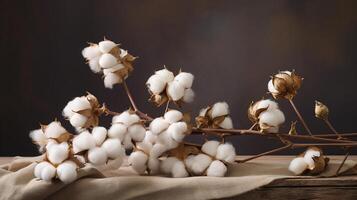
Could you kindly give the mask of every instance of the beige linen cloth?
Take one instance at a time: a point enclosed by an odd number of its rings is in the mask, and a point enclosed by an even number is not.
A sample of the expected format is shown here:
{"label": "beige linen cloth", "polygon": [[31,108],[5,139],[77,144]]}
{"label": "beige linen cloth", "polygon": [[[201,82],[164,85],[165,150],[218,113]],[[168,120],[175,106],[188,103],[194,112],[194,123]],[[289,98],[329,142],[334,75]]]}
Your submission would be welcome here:
{"label": "beige linen cloth", "polygon": [[[289,161],[273,160],[255,160],[246,163],[233,165],[229,166],[229,173],[227,177],[203,177],[173,178],[157,176],[138,176],[124,162],[124,166],[119,169],[113,163],[105,168],[97,169],[88,166],[79,170],[78,180],[70,184],[66,185],[58,181],[46,182],[33,177],[33,171],[36,164],[33,162],[40,159],[40,157],[29,158],[17,157],[10,163],[0,166],[0,199],[27,199],[31,200],[44,199],[83,199],[87,200],[122,199],[168,199],[173,200],[177,199],[184,200],[224,198],[238,195],[268,184],[277,179],[290,178],[296,177],[291,174],[288,170]],[[342,170],[345,174],[357,174],[356,162],[348,159]],[[332,159],[327,169],[321,176],[332,176],[336,170],[341,160]]]}

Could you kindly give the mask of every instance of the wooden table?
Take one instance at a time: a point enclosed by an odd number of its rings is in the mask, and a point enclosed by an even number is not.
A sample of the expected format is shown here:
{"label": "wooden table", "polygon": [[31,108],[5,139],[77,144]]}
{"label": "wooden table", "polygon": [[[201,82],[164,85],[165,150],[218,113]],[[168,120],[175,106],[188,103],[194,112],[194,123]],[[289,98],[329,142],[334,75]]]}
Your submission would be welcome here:
{"label": "wooden table", "polygon": [[[357,176],[341,176],[334,178],[326,178],[304,179],[287,179],[279,180],[275,181],[268,185],[239,196],[239,199],[247,200],[270,199],[287,199],[291,200],[300,199],[324,199],[322,200],[335,199],[341,200],[348,199],[357,199]],[[271,160],[273,159],[278,161],[285,160],[291,160],[293,156],[266,156],[258,159],[262,160],[267,159]],[[9,162],[14,158],[11,157],[0,157],[0,165]],[[342,156],[328,156],[329,158],[333,157],[341,159],[344,157]],[[349,159],[357,160],[357,156],[351,156]],[[239,156],[240,158],[244,158],[246,156]],[[233,197],[234,198],[226,198],[229,199],[238,199]]]}

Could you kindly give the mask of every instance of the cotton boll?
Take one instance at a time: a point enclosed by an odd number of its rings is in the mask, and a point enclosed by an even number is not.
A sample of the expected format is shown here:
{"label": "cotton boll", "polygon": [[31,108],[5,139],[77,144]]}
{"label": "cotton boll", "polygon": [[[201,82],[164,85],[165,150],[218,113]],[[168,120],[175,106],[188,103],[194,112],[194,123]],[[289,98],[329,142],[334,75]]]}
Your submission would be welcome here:
{"label": "cotton boll", "polygon": [[183,99],[184,102],[189,103],[193,102],[195,95],[194,91],[191,89],[185,89]]}
{"label": "cotton boll", "polygon": [[146,153],[146,154],[150,154],[150,152],[153,146],[153,144],[144,142],[140,142],[136,143],[136,148]]}
{"label": "cotton boll", "polygon": [[150,157],[147,164],[148,166],[149,171],[150,169],[150,174],[158,174],[159,172],[160,167],[160,163],[159,159]]}
{"label": "cotton boll", "polygon": [[91,105],[87,98],[83,96],[84,97],[77,97],[72,100],[69,102],[68,103],[63,110],[63,116],[68,117],[70,117],[75,113],[82,110],[91,109]]}
{"label": "cotton boll", "polygon": [[171,124],[179,121],[183,118],[183,114],[180,111],[176,110],[171,110],[167,112],[164,115],[164,119]]}
{"label": "cotton boll", "polygon": [[106,88],[112,89],[115,84],[120,83],[122,82],[121,78],[117,75],[113,73],[108,73],[104,78],[104,84]]}
{"label": "cotton boll", "polygon": [[45,135],[42,130],[43,129],[39,129],[31,131],[29,135],[33,142],[34,142],[40,146],[40,151],[42,151],[42,147],[47,144],[47,139]]}
{"label": "cotton boll", "polygon": [[170,82],[168,83],[167,92],[168,96],[172,99],[170,100],[176,101],[180,100],[184,95],[185,88],[179,83],[175,81],[174,82]]}
{"label": "cotton boll", "polygon": [[122,146],[120,140],[112,138],[108,138],[102,145],[102,149],[103,147],[107,153],[108,157],[114,159],[119,157],[123,157],[125,155],[125,151]]}
{"label": "cotton boll", "polygon": [[268,111],[277,109],[279,108],[277,102],[273,101],[269,99],[264,99],[266,100],[261,100],[257,102],[256,108],[257,110],[259,109],[268,108]]}
{"label": "cotton boll", "polygon": [[76,180],[77,178],[77,173],[76,168],[77,170],[77,166],[74,162],[70,161],[67,161],[61,164],[57,167],[57,175],[58,177],[62,182],[67,184],[72,182]]}
{"label": "cotton boll", "polygon": [[103,69],[103,73],[106,77],[109,73],[113,73],[119,70],[124,68],[125,66],[122,64],[118,64],[114,66],[109,68]]}
{"label": "cotton boll", "polygon": [[284,123],[285,119],[283,112],[277,109],[275,110],[265,111],[260,114],[259,118],[259,122],[267,124],[271,126],[278,126],[283,123]]}
{"label": "cotton boll", "polygon": [[161,161],[160,169],[163,173],[167,174],[171,173],[173,167],[176,162],[181,162],[175,157],[167,157],[167,158]]}
{"label": "cotton boll", "polygon": [[95,165],[102,165],[106,163],[107,161],[107,154],[104,148],[96,147],[94,147],[88,151],[88,158],[89,162]]}
{"label": "cotton boll", "polygon": [[127,132],[127,126],[123,124],[119,123],[118,124],[114,124],[109,128],[108,132],[108,136],[111,138],[117,138],[122,141],[124,140],[125,135]]}
{"label": "cotton boll", "polygon": [[53,144],[47,147],[46,146],[47,152],[47,157],[50,162],[54,164],[58,164],[62,162],[68,158],[69,151],[69,147],[68,143],[64,142],[60,143],[62,144]]}
{"label": "cotton boll", "polygon": [[86,116],[76,113],[74,114],[70,117],[70,124],[74,127],[83,127],[86,123],[88,118]]}
{"label": "cotton boll", "polygon": [[182,161],[177,161],[177,163],[176,161],[172,167],[172,172],[171,170],[172,177],[177,178],[187,177],[189,175],[187,171],[186,170],[185,166]]}
{"label": "cotton boll", "polygon": [[132,141],[132,139],[129,134],[126,134],[124,138],[123,142],[122,142],[125,149],[132,149],[134,145]]}
{"label": "cotton boll", "polygon": [[84,131],[78,135],[73,139],[73,149],[74,153],[78,153],[78,152],[90,149],[95,147],[96,145],[95,139],[94,139],[93,135],[91,135],[88,131]]}
{"label": "cotton boll", "polygon": [[62,134],[68,132],[62,127],[60,122],[55,121],[53,122],[52,122],[46,127],[44,132],[47,138],[57,138],[62,135]]}
{"label": "cotton boll", "polygon": [[199,116],[204,117],[206,114],[209,108],[210,107],[206,107],[206,108],[201,109],[199,113]]}
{"label": "cotton boll", "polygon": [[150,156],[154,158],[158,158],[159,157],[166,151],[167,151],[167,149],[165,145],[159,143],[155,143],[157,144],[154,144],[150,152]]}
{"label": "cotton boll", "polygon": [[214,118],[221,116],[228,115],[229,113],[229,107],[227,103],[225,102],[219,102],[214,104],[211,110],[211,117]]}
{"label": "cotton boll", "polygon": [[177,147],[178,146],[178,142],[172,138],[170,133],[165,131],[158,136],[158,140],[157,142],[162,144],[168,149],[172,149]]}
{"label": "cotton boll", "polygon": [[225,117],[223,121],[219,124],[220,127],[224,129],[232,129],[233,127],[233,123],[231,118],[229,117]]}
{"label": "cotton boll", "polygon": [[132,124],[140,122],[140,118],[139,116],[135,114],[131,114],[127,111],[126,111],[122,113],[113,117],[112,122],[113,123],[122,123],[126,125],[127,126],[131,126]]}
{"label": "cotton boll", "polygon": [[142,124],[135,124],[131,126],[128,129],[128,133],[133,140],[137,142],[139,142],[143,140],[145,136],[146,130],[143,126]]}
{"label": "cotton boll", "polygon": [[192,87],[193,79],[194,81],[194,77],[191,73],[183,72],[182,72],[177,75],[175,75],[177,76],[173,79],[178,82],[186,88],[190,88]]}
{"label": "cotton boll", "polygon": [[42,179],[41,176],[42,171],[45,167],[52,166],[51,164],[45,161],[39,163],[35,166],[34,171],[35,178],[36,177]]}
{"label": "cotton boll", "polygon": [[99,45],[99,50],[103,53],[109,53],[113,48],[117,46],[118,45],[113,42],[109,40],[105,40],[100,42],[99,41],[98,47]]}
{"label": "cotton boll", "polygon": [[150,131],[146,131],[145,136],[143,142],[147,143],[151,143],[151,144],[155,143],[157,139],[157,135],[155,135]]}
{"label": "cotton boll", "polygon": [[195,155],[189,155],[189,157],[188,155],[184,161],[185,166],[191,171],[192,171],[192,167],[195,161]]}
{"label": "cotton boll", "polygon": [[316,157],[320,157],[321,155],[320,151],[312,150],[314,149],[310,149],[306,151],[304,157],[303,157],[305,162],[307,163],[309,169],[313,169],[315,166],[315,162],[313,158]]}
{"label": "cotton boll", "polygon": [[227,171],[227,168],[225,164],[218,160],[216,160],[212,162],[208,168],[206,172],[207,174],[207,176],[216,177],[224,177]]}
{"label": "cotton boll", "polygon": [[157,134],[156,135],[160,133],[169,127],[170,124],[163,118],[161,117],[157,118],[155,118],[150,124],[149,126],[150,130],[153,134]]}
{"label": "cotton boll", "polygon": [[235,149],[232,144],[226,143],[227,144],[222,144],[218,146],[217,151],[216,158],[223,161],[230,163],[233,163],[235,160],[236,155],[235,150]]}
{"label": "cotton boll", "polygon": [[215,157],[217,152],[217,149],[220,144],[218,141],[212,140],[210,141],[208,141],[204,143],[201,149],[203,152],[211,156]]}
{"label": "cotton boll", "polygon": [[95,141],[98,146],[102,144],[106,138],[107,134],[107,132],[106,128],[98,126],[96,127],[94,127],[92,131],[92,134]]}
{"label": "cotton boll", "polygon": [[272,80],[271,79],[268,83],[268,91],[271,93],[278,93],[278,89],[277,91],[273,84]]}
{"label": "cotton boll", "polygon": [[88,61],[89,66],[91,70],[95,73],[99,73],[101,70],[101,68],[99,64],[99,57],[100,59],[99,55],[98,57],[93,58]]}
{"label": "cotton boll", "polygon": [[112,55],[113,54],[106,53],[102,55],[101,56],[99,60],[99,63],[102,68],[109,68],[115,66],[117,63],[117,58]]}
{"label": "cotton boll", "polygon": [[168,127],[167,131],[174,140],[178,142],[181,142],[185,136],[185,132],[187,131],[187,124],[184,122],[177,122],[172,124]]}
{"label": "cotton boll", "polygon": [[296,175],[300,175],[301,174],[306,170],[308,166],[304,159],[305,158],[300,157],[296,157],[298,158],[295,158],[291,161],[288,169]]}
{"label": "cotton boll", "polygon": [[87,59],[90,60],[101,55],[102,54],[99,49],[98,45],[92,45],[88,47],[87,47],[82,50],[82,56]]}
{"label": "cotton boll", "polygon": [[204,154],[199,154],[195,156],[194,161],[192,164],[191,169],[193,173],[199,175],[203,174],[203,173],[211,163],[212,161],[212,159],[208,156]]}
{"label": "cotton boll", "polygon": [[144,174],[146,170],[147,167],[146,164],[148,160],[148,156],[144,153],[141,151],[136,151],[131,153],[128,159],[128,162],[134,170],[140,174]]}
{"label": "cotton boll", "polygon": [[163,70],[159,70],[154,73],[158,75],[159,75],[163,81],[167,83],[173,81],[174,79],[174,74],[170,71],[166,69],[161,69]]}
{"label": "cotton boll", "polygon": [[56,173],[56,169],[53,165],[48,163],[48,165],[43,166],[41,172],[40,178],[45,181],[50,181],[55,177]]}
{"label": "cotton boll", "polygon": [[162,77],[156,74],[154,75],[153,75],[147,80],[146,84],[149,90],[154,94],[158,94],[162,93],[166,86],[166,84],[165,80],[162,79]]}

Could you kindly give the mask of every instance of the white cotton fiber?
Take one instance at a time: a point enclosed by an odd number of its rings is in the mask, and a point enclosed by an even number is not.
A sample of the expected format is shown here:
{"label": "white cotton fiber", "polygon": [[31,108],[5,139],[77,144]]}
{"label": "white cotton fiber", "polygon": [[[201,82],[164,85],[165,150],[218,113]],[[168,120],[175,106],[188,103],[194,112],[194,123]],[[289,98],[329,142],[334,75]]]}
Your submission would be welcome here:
{"label": "white cotton fiber", "polygon": [[125,149],[132,149],[134,145],[132,141],[132,139],[130,135],[128,134],[126,134],[124,138],[123,142],[122,142]]}
{"label": "white cotton fiber", "polygon": [[55,122],[52,122],[45,128],[44,133],[45,134],[47,138],[57,138],[62,135],[62,134],[67,132],[61,125],[61,123],[57,121],[53,121]]}
{"label": "white cotton fiber", "polygon": [[46,147],[47,151],[47,157],[50,162],[54,164],[58,164],[62,162],[68,158],[69,151],[69,147],[68,143],[64,142],[60,143],[62,144],[51,144],[51,145]]}
{"label": "white cotton fiber", "polygon": [[157,142],[162,144],[168,149],[172,149],[177,147],[178,146],[178,142],[172,138],[170,134],[167,132],[165,131],[161,133],[158,137],[158,138]]}
{"label": "white cotton fiber", "polygon": [[166,131],[166,132],[170,134],[170,135],[175,141],[180,142],[182,141],[186,134],[185,133],[187,130],[187,124],[184,122],[176,122],[172,124],[171,124]]}
{"label": "white cotton fiber", "polygon": [[77,178],[77,173],[76,168],[77,170],[77,166],[74,162],[70,161],[67,161],[61,164],[57,167],[57,175],[58,177],[62,182],[67,184],[72,182],[76,180]]}
{"label": "white cotton fiber", "polygon": [[282,111],[281,111],[277,109],[275,110],[265,111],[260,114],[259,118],[259,122],[267,124],[271,126],[278,126],[285,122],[285,117]]}
{"label": "white cotton fiber", "polygon": [[146,84],[149,90],[154,94],[159,94],[163,92],[166,86],[166,84],[165,80],[162,79],[162,77],[156,74],[154,75],[153,75],[147,80]]}
{"label": "white cotton fiber", "polygon": [[180,111],[176,110],[171,110],[167,111],[164,115],[164,119],[171,124],[175,122],[176,122],[180,121],[183,117],[183,115]]}
{"label": "white cotton fiber", "polygon": [[187,177],[189,175],[187,171],[183,162],[181,161],[177,161],[177,163],[176,161],[172,167],[172,172],[171,170],[172,177],[177,178]]}
{"label": "white cotton fiber", "polygon": [[89,162],[95,165],[102,165],[106,163],[107,161],[107,154],[104,148],[99,147],[95,147],[89,150],[88,151],[88,158]]}
{"label": "white cotton fiber", "polygon": [[207,169],[207,176],[216,177],[224,177],[227,171],[227,168],[225,164],[218,160],[214,160]]}
{"label": "white cotton fiber", "polygon": [[179,74],[175,76],[174,80],[178,82],[183,86],[186,88],[190,88],[192,87],[193,79],[194,81],[194,76],[190,73],[184,72],[183,72],[179,73]]}
{"label": "white cotton fiber", "polygon": [[114,159],[119,157],[123,157],[125,155],[125,151],[121,144],[120,140],[113,138],[109,138],[102,144],[102,148],[104,148],[106,150],[108,157]]}
{"label": "white cotton fiber", "polygon": [[102,54],[99,49],[98,45],[92,45],[87,47],[82,50],[82,56],[87,59],[90,60],[99,56]]}
{"label": "white cotton fiber", "polygon": [[109,68],[103,69],[103,73],[106,77],[109,73],[113,73],[119,70],[124,68],[125,66],[122,64],[118,64],[114,66]]}
{"label": "white cotton fiber", "polygon": [[232,129],[233,127],[233,123],[231,118],[229,117],[225,117],[223,121],[219,124],[220,127],[224,129]]}
{"label": "white cotton fiber", "polygon": [[312,149],[308,149],[305,153],[304,157],[303,157],[305,162],[306,162],[309,168],[309,169],[313,169],[315,166],[315,162],[313,158],[316,157],[320,157],[321,155],[320,151],[317,151]]}
{"label": "white cotton fiber", "polygon": [[146,153],[146,154],[150,154],[150,152],[153,146],[153,144],[145,142],[137,142],[136,144],[136,148]]}
{"label": "white cotton fiber", "polygon": [[230,163],[234,163],[236,155],[235,149],[233,145],[228,143],[226,143],[218,146],[217,151],[216,158],[223,161]]}
{"label": "white cotton fiber", "polygon": [[56,168],[51,164],[49,163],[42,167],[40,174],[42,175],[40,175],[40,179],[44,180],[45,181],[50,181],[55,177],[56,173]]}
{"label": "white cotton fiber", "polygon": [[117,46],[118,45],[113,42],[109,40],[105,40],[98,43],[100,44],[98,44],[100,51],[103,53],[109,53],[113,48]]}
{"label": "white cotton fiber", "polygon": [[209,108],[210,107],[206,107],[206,108],[201,109],[199,113],[199,116],[204,117],[206,114]]}
{"label": "white cotton fiber", "polygon": [[189,155],[189,157],[188,155],[184,161],[185,166],[191,171],[192,171],[192,167],[195,161],[195,155]]}
{"label": "white cotton fiber", "polygon": [[211,163],[212,161],[212,159],[208,156],[205,154],[199,154],[195,156],[194,161],[191,167],[192,172],[197,175],[202,175],[203,173]]}
{"label": "white cotton fiber", "polygon": [[104,84],[106,88],[112,89],[115,84],[120,83],[122,82],[121,78],[117,75],[113,73],[108,73],[104,78]]}
{"label": "white cotton fiber", "polygon": [[147,166],[146,164],[148,160],[148,156],[144,153],[141,151],[134,151],[136,152],[132,152],[128,158],[128,162],[135,171],[140,174],[144,174],[146,170]]}
{"label": "white cotton fiber", "polygon": [[163,70],[159,70],[154,73],[158,75],[159,75],[163,81],[167,83],[173,81],[174,79],[174,74],[170,71],[166,69],[161,69]]}
{"label": "white cotton fiber", "polygon": [[303,173],[307,168],[308,166],[304,159],[305,158],[300,157],[296,157],[298,158],[295,158],[290,162],[289,167],[289,171],[293,172],[295,175],[299,175]]}
{"label": "white cotton fiber", "polygon": [[99,63],[102,68],[109,68],[114,66],[117,65],[117,58],[115,58],[112,54],[106,53],[102,55],[101,56],[99,60]]}
{"label": "white cotton fiber", "polygon": [[220,142],[213,140],[209,141],[208,141],[204,143],[201,149],[202,151],[203,152],[213,157],[215,157],[217,152],[217,149],[220,144]]}
{"label": "white cotton fiber", "polygon": [[92,72],[93,71],[95,73],[99,73],[101,70],[101,68],[99,64],[99,57],[100,59],[99,55],[98,57],[93,58],[88,61],[89,66]]}
{"label": "white cotton fiber", "polygon": [[272,81],[271,79],[268,83],[268,91],[271,93],[278,93],[278,92],[274,86]]}
{"label": "white cotton fiber", "polygon": [[117,138],[121,141],[123,141],[126,133],[127,133],[127,126],[123,124],[119,123],[115,123],[117,124],[113,124],[109,129],[108,132],[108,136],[111,138]]}
{"label": "white cotton fiber", "polygon": [[150,152],[150,156],[154,158],[157,158],[161,156],[167,149],[165,145],[159,143],[155,143],[157,144],[154,144]]}
{"label": "white cotton fiber", "polygon": [[50,162],[43,161],[39,163],[35,166],[34,171],[35,178],[36,177],[42,179],[41,176],[42,172],[44,168],[49,166],[50,167],[52,166],[53,168],[52,164],[48,163]]}
{"label": "white cotton fiber", "polygon": [[256,107],[257,111],[259,109],[265,108],[269,108],[266,110],[271,111],[269,110],[274,110],[279,108],[277,102],[274,101],[269,99],[264,99],[266,100],[261,100],[257,102]]}
{"label": "white cotton fiber", "polygon": [[149,158],[147,165],[148,169],[150,170],[150,174],[158,174],[160,169],[160,163],[159,159],[150,157]]}
{"label": "white cotton fiber", "polygon": [[97,146],[101,145],[104,141],[105,140],[107,135],[107,131],[106,128],[99,126],[92,128],[92,134]]}
{"label": "white cotton fiber", "polygon": [[173,167],[176,162],[180,162],[179,161],[176,157],[167,157],[166,159],[162,160],[160,165],[160,169],[163,173],[167,174],[171,173]]}
{"label": "white cotton fiber", "polygon": [[155,143],[157,139],[157,135],[155,135],[150,131],[146,131],[146,132],[143,142],[147,143],[151,143],[151,144]]}
{"label": "white cotton fiber", "polygon": [[91,109],[91,105],[87,98],[83,96],[84,97],[77,97],[67,103],[67,104],[63,110],[63,116],[67,117],[68,118],[72,116],[75,113],[82,110]]}
{"label": "white cotton fiber", "polygon": [[155,118],[150,124],[149,126],[150,130],[153,134],[157,134],[156,135],[160,133],[169,127],[170,124],[162,117],[158,117],[160,118]]}
{"label": "white cotton fiber", "polygon": [[75,113],[69,118],[70,120],[70,124],[74,127],[79,127],[77,128],[83,127],[86,123],[88,118],[86,116],[76,113]]}
{"label": "white cotton fiber", "polygon": [[214,118],[221,116],[228,115],[229,113],[229,107],[227,103],[225,102],[218,102],[214,104],[211,110],[211,117]]}
{"label": "white cotton fiber", "polygon": [[171,82],[169,82],[167,88],[166,93],[167,91],[168,96],[172,99],[170,100],[176,101],[180,100],[184,95],[185,88],[179,83],[175,81]]}
{"label": "white cotton fiber", "polygon": [[185,89],[183,99],[184,102],[189,103],[193,102],[195,95],[194,91],[191,89]]}
{"label": "white cotton fiber", "polygon": [[127,54],[128,56],[128,51],[123,49],[120,49],[121,53],[120,51],[120,57],[122,58],[126,56]]}
{"label": "white cotton fiber", "polygon": [[74,137],[73,142],[73,149],[74,153],[77,153],[86,150],[90,149],[96,146],[96,143],[94,137],[87,131],[85,131]]}
{"label": "white cotton fiber", "polygon": [[146,130],[142,124],[133,124],[135,125],[131,125],[128,129],[128,133],[133,140],[137,142],[139,142],[143,140],[145,136]]}
{"label": "white cotton fiber", "polygon": [[129,111],[126,111],[118,115],[115,115],[112,119],[112,123],[122,123],[126,125],[127,126],[129,126],[135,123],[138,123],[140,121],[140,117],[138,115],[134,114],[130,114]]}
{"label": "white cotton fiber", "polygon": [[40,151],[42,151],[42,147],[47,144],[47,139],[45,135],[42,130],[43,129],[39,129],[31,131],[29,135],[33,142],[34,142],[40,146]]}

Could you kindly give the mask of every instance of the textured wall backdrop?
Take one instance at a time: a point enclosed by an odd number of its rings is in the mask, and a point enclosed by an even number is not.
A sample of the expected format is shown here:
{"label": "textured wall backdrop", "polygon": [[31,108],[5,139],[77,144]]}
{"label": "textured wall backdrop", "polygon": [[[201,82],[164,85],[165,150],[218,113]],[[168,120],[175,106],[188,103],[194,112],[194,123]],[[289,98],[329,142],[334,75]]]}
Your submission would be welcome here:
{"label": "textured wall backdrop", "polygon": [[[133,54],[140,57],[137,61],[135,71],[127,81],[139,105],[143,110],[156,116],[162,112],[147,102],[148,95],[144,84],[153,71],[165,65],[174,70],[181,68],[195,75],[194,87],[197,97],[194,103],[183,107],[195,115],[200,108],[217,101],[225,100],[229,103],[235,127],[240,128],[250,127],[245,113],[250,101],[260,99],[265,93],[269,76],[281,69],[296,69],[305,79],[303,85],[296,98],[296,102],[307,122],[315,132],[322,133],[328,131],[324,124],[313,118],[313,108],[315,98],[324,102],[331,108],[331,120],[339,131],[349,132],[357,131],[356,121],[357,105],[356,83],[357,75],[357,36],[357,1],[280,1],[276,0],[264,1],[202,1],[163,0],[131,1],[74,1],[70,0],[54,1],[2,1],[0,5],[0,16],[1,28],[0,35],[1,75],[0,156],[21,155],[34,155],[38,153],[28,137],[28,131],[37,128],[40,122],[47,123],[56,118],[62,121],[61,112],[67,101],[88,91],[96,95],[114,110],[121,111],[128,107],[129,103],[119,85],[112,90],[104,88],[102,79],[90,71],[81,55],[81,49],[86,46],[87,41],[97,42],[105,36],[120,43]],[[253,137],[240,137],[232,140],[241,155],[261,152],[277,145],[274,141]],[[286,101],[279,101],[288,120],[282,129],[288,131],[290,121],[297,119]],[[338,149],[332,149],[329,153],[343,153]]]}

